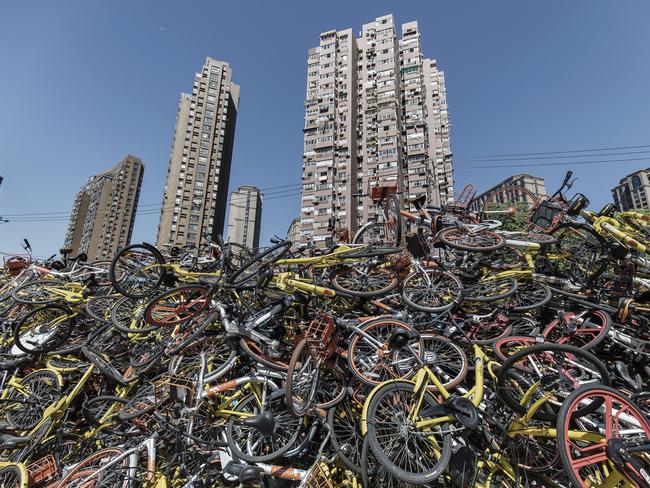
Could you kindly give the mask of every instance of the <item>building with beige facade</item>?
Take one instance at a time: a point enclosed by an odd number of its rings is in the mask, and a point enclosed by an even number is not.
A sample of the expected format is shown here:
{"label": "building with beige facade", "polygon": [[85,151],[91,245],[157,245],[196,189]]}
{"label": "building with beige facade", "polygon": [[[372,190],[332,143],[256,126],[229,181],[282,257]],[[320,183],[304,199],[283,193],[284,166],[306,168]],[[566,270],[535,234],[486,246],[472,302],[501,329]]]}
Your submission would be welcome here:
{"label": "building with beige facade", "polygon": [[[497,204],[500,203],[508,204],[517,203],[532,205],[535,199],[541,199],[546,196],[545,180],[543,178],[527,174],[516,174],[507,178],[478,195],[474,197],[470,205],[471,210],[479,211],[483,209],[486,202],[495,191],[500,190],[493,198]],[[517,190],[520,188],[524,189],[521,191]]]}
{"label": "building with beige facade", "polygon": [[226,208],[240,87],[232,82],[232,72],[229,63],[207,57],[201,71],[196,73],[191,94],[182,93],[180,97],[162,205],[156,245],[164,249],[172,245],[183,245],[192,244],[200,246],[205,234],[213,239],[224,230]]}
{"label": "building with beige facade", "polygon": [[420,34],[417,22],[402,24],[399,39],[393,15],[387,15],[363,26],[358,38],[351,29],[322,32],[318,46],[309,49],[307,63],[307,92],[305,106],[303,169],[301,196],[301,241],[323,242],[334,227],[346,227],[351,233],[377,214],[378,210],[367,198],[354,195],[367,192],[369,185],[396,185],[400,191],[400,198],[407,199],[425,193],[430,204],[435,205],[446,202],[453,196],[452,158],[444,73],[440,71],[435,60],[425,58],[421,50]]}
{"label": "building with beige facade", "polygon": [[110,260],[118,250],[129,244],[132,233],[143,175],[144,167],[140,159],[134,156],[128,155],[110,170],[91,177],[76,195],[63,247],[70,249],[73,254],[86,253],[89,261]]}
{"label": "building with beige facade", "polygon": [[612,189],[614,203],[620,212],[643,209],[650,209],[649,205],[650,195],[650,168],[638,171],[627,176],[620,180],[619,185]]}
{"label": "building with beige facade", "polygon": [[237,191],[232,192],[230,196],[230,200],[228,222],[228,241],[243,245],[249,248],[255,248],[259,247],[262,211],[262,199],[263,195],[257,187],[247,185],[239,187]]}

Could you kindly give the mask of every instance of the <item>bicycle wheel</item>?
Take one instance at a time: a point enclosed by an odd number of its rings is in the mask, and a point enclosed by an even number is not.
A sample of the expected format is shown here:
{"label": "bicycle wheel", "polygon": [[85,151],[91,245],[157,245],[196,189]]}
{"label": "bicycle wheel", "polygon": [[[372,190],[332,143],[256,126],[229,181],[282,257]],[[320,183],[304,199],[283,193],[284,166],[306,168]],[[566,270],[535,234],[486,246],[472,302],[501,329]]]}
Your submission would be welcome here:
{"label": "bicycle wheel", "polygon": [[[357,473],[361,473],[362,469],[361,458],[361,448],[363,440],[361,433],[361,412],[355,410],[353,401],[347,401],[339,404],[332,408],[328,412],[328,423],[331,436],[332,447],[337,454],[337,456],[346,467]],[[345,450],[342,446],[348,446]]]}
{"label": "bicycle wheel", "polygon": [[389,237],[390,231],[387,224],[382,222],[372,222],[365,225],[360,229],[356,233],[353,240],[353,244],[365,244],[370,245],[383,244],[387,244],[391,242],[391,238]]}
{"label": "bicycle wheel", "polygon": [[99,322],[105,324],[111,323],[111,308],[123,297],[119,295],[107,295],[103,296],[96,296],[91,298],[86,302],[85,311],[90,317]]}
{"label": "bicycle wheel", "polygon": [[511,336],[502,337],[495,340],[493,344],[493,350],[499,361],[504,362],[512,355],[522,350],[534,345],[539,344],[538,340],[534,337],[528,336],[511,335]]}
{"label": "bicycle wheel", "polygon": [[[454,388],[464,380],[468,370],[468,362],[467,357],[462,348],[450,340],[442,336],[431,334],[422,334],[423,352],[423,359],[425,363],[436,375],[442,383],[446,390],[450,390]],[[429,385],[433,392],[436,389],[434,385]]]}
{"label": "bicycle wheel", "polygon": [[339,266],[333,272],[330,277],[332,287],[339,291],[353,296],[367,298],[382,295],[391,291],[397,286],[398,282],[397,276],[391,271],[385,268],[372,267],[368,270],[360,269],[364,266],[357,267],[349,266]]}
{"label": "bicycle wheel", "polygon": [[510,335],[512,330],[507,318],[500,313],[496,316],[488,319],[477,320],[473,319],[465,320],[461,327],[465,341],[472,344],[489,345],[501,338]]}
{"label": "bicycle wheel", "polygon": [[518,288],[517,281],[511,277],[488,277],[480,280],[478,283],[464,285],[466,292],[464,298],[466,301],[481,302],[490,302],[504,299],[513,296]]}
{"label": "bicycle wheel", "polygon": [[34,305],[52,304],[62,299],[62,296],[53,291],[58,288],[65,288],[66,282],[58,280],[38,280],[23,284],[14,289],[11,293],[12,298],[19,303]]}
{"label": "bicycle wheel", "polygon": [[93,273],[94,279],[94,283],[97,287],[106,289],[113,286],[110,279],[110,273],[111,261],[96,261],[88,265],[99,270]]}
{"label": "bicycle wheel", "polygon": [[9,387],[4,408],[4,412],[7,423],[19,431],[28,431],[35,427],[42,418],[45,411],[50,405],[60,398],[62,385],[60,377],[53,371],[46,369],[41,369],[33,372],[19,380],[19,387]]}
{"label": "bicycle wheel", "polygon": [[538,206],[539,202],[539,198],[534,193],[522,186],[505,186],[497,189],[490,193],[485,200],[481,211],[487,214],[488,218],[496,218],[502,222],[501,229],[511,231],[521,230],[530,220],[532,210]]}
{"label": "bicycle wheel", "polygon": [[[611,382],[606,366],[593,354],[573,346],[547,343],[531,346],[512,355],[502,364],[497,379],[497,395],[501,401],[517,412],[523,414],[527,413],[531,403],[547,394],[552,395],[532,417],[538,420],[555,421],[562,404],[570,394],[580,386],[588,384],[603,384],[609,386]],[[582,415],[601,407],[597,404],[593,403],[578,410]],[[528,398],[529,402],[522,405],[523,398]],[[529,389],[534,388],[528,397]]]}
{"label": "bicycle wheel", "polygon": [[610,257],[605,240],[589,226],[563,223],[557,226],[550,234],[558,241],[549,247],[544,257],[547,266],[554,275],[570,279],[580,284],[590,285],[603,273],[607,266]]}
{"label": "bicycle wheel", "polygon": [[[295,443],[299,435],[302,420],[291,415],[285,406],[284,398],[271,395],[267,398],[267,405],[263,405],[256,395],[252,394],[246,396],[231,409],[238,414],[230,417],[226,430],[227,441],[230,448],[236,457],[248,462],[265,462],[270,461],[286,453]],[[272,430],[263,432],[254,426],[246,424],[246,418],[261,418],[262,416],[270,417],[268,426],[272,426]]]}
{"label": "bicycle wheel", "polygon": [[[411,326],[403,322],[384,318],[377,318],[363,323],[360,332],[355,333],[348,347],[348,361],[350,369],[359,380],[368,385],[376,385],[390,379],[403,378],[409,378],[415,371],[418,364],[415,357],[409,350],[404,348],[399,350],[391,347],[389,343],[395,332],[400,330],[407,331],[414,330]],[[423,353],[423,345],[421,337],[409,340],[409,345],[413,351],[421,357]]]}
{"label": "bicycle wheel", "polygon": [[417,270],[408,275],[404,280],[402,288],[402,298],[409,306],[418,311],[431,313],[444,311],[452,307],[460,298],[463,290],[463,286],[459,279],[450,273],[430,268],[429,269]]}
{"label": "bicycle wheel", "polygon": [[53,350],[65,342],[76,323],[76,314],[67,307],[60,305],[45,305],[31,311],[19,321],[14,331],[14,345],[12,352],[16,348],[26,354],[39,354]]}
{"label": "bicycle wheel", "polygon": [[124,452],[121,448],[114,447],[110,447],[105,449],[95,452],[74,466],[65,476],[62,480],[53,485],[57,488],[83,488],[87,487],[104,488],[122,486],[129,486],[125,484],[134,473],[130,466],[130,457],[126,457],[121,461],[116,463],[108,468],[101,469]]}
{"label": "bicycle wheel", "polygon": [[147,297],[156,291],[163,281],[165,276],[164,259],[161,253],[154,246],[144,243],[130,245],[119,251],[112,260],[109,272],[109,278],[115,290],[127,297],[134,299]]}
{"label": "bicycle wheel", "polygon": [[296,347],[289,363],[289,367],[285,387],[285,401],[288,409],[295,417],[302,417],[314,406],[317,392],[319,385],[320,371],[322,363],[315,358],[311,353],[307,345],[307,339],[302,339]]}
{"label": "bicycle wheel", "polygon": [[384,384],[376,390],[369,400],[366,416],[368,437],[371,450],[381,464],[391,473],[405,482],[418,484],[431,483],[441,475],[449,463],[452,451],[452,437],[449,430],[452,426],[443,424],[418,432],[410,419],[417,410],[416,422],[440,416],[440,406],[435,397],[427,391],[422,396],[414,390],[414,385],[406,381],[395,380]]}
{"label": "bicycle wheel", "polygon": [[437,236],[442,243],[452,248],[464,251],[473,252],[489,252],[497,250],[501,248],[505,245],[505,238],[501,235],[491,231],[485,230],[474,232],[464,227],[459,228],[455,227],[449,227],[439,232]]}
{"label": "bicycle wheel", "polygon": [[178,354],[174,355],[170,361],[168,367],[170,374],[186,378],[196,378],[201,370],[202,364],[202,356],[204,356],[206,361],[206,369],[204,372],[204,382],[210,382],[221,377],[224,372],[232,368],[238,358],[237,349],[231,342],[230,343],[222,333],[215,335],[208,335],[197,339],[186,347]]}
{"label": "bicycle wheel", "polygon": [[129,401],[125,398],[109,395],[101,395],[86,400],[82,407],[82,414],[87,423],[95,428],[100,429],[102,432],[118,436],[132,436],[139,433],[129,422],[120,422],[118,415],[123,406]]}
{"label": "bicycle wheel", "polygon": [[255,362],[276,371],[287,371],[289,367],[290,356],[288,353],[284,354],[280,357],[276,357],[266,352],[265,346],[249,338],[242,338],[239,343],[240,349],[250,358]]}
{"label": "bicycle wheel", "polygon": [[111,309],[111,324],[118,330],[126,334],[146,334],[159,329],[158,326],[147,323],[144,318],[146,303],[140,299],[136,299],[125,296],[116,302]]}
{"label": "bicycle wheel", "polygon": [[552,293],[549,287],[544,283],[537,281],[526,279],[517,282],[517,291],[510,299],[510,305],[513,311],[518,312],[528,311],[537,309],[547,304],[552,299]]}
{"label": "bicycle wheel", "polygon": [[278,260],[282,258],[288,251],[291,245],[290,241],[283,241],[267,249],[242,265],[240,269],[233,274],[230,278],[230,282],[235,286],[241,287],[248,286],[254,286],[256,278],[260,272],[269,267]]}
{"label": "bicycle wheel", "polygon": [[391,194],[387,199],[385,205],[386,205],[385,209],[387,221],[386,223],[387,227],[388,235],[390,238],[390,243],[395,246],[400,246],[402,238],[402,216],[400,212],[400,207],[399,200],[396,194]]}
{"label": "bicycle wheel", "polygon": [[[592,349],[606,339],[613,323],[608,313],[597,310],[593,310],[583,314],[568,313],[564,314],[562,324],[559,318],[553,321],[542,331],[542,335],[549,340],[561,344],[567,344],[587,350]],[[565,325],[565,322],[570,322],[570,325]]]}
{"label": "bicycle wheel", "polygon": [[187,321],[198,315],[208,307],[209,303],[209,290],[207,287],[198,285],[185,285],[164,292],[153,298],[151,302],[147,305],[144,311],[145,320],[150,324],[160,327],[165,326],[173,326]]}
{"label": "bicycle wheel", "polygon": [[121,408],[117,414],[119,419],[123,421],[127,421],[149,414],[164,403],[167,399],[167,392],[165,392],[164,379],[158,378],[158,381],[153,381],[150,383],[142,384]]}
{"label": "bicycle wheel", "polygon": [[29,484],[29,476],[25,465],[21,463],[13,463],[15,464],[6,465],[0,469],[0,486],[8,488],[28,488]]}
{"label": "bicycle wheel", "polygon": [[[566,473],[569,477],[573,486],[582,487],[603,486],[614,487],[633,486],[646,488],[649,484],[650,460],[647,455],[650,448],[650,423],[640,410],[617,390],[603,385],[591,385],[575,390],[566,400],[559,413],[557,427],[559,454]],[[585,415],[581,406],[586,403],[604,406]]]}

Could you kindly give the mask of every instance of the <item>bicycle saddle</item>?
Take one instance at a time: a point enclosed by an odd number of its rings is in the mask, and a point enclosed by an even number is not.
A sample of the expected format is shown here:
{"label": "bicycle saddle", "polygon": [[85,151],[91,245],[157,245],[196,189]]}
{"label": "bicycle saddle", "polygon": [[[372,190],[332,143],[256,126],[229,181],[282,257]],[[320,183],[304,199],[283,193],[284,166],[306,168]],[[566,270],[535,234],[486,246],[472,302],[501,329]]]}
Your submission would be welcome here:
{"label": "bicycle saddle", "polygon": [[14,433],[18,431],[18,428],[17,428],[13,425],[6,422],[0,422],[0,433]]}
{"label": "bicycle saddle", "polygon": [[413,205],[418,210],[423,207],[426,202],[426,194],[422,194],[412,199],[407,199],[406,202]]}
{"label": "bicycle saddle", "polygon": [[14,436],[10,434],[2,434],[0,437],[0,449],[5,450],[3,449],[12,450],[18,448],[23,447],[29,444],[31,440],[27,437]]}
{"label": "bicycle saddle", "polygon": [[59,253],[63,256],[65,256],[73,252],[73,249],[69,248],[61,248],[59,251]]}
{"label": "bicycle saddle", "polygon": [[257,481],[261,478],[262,469],[258,467],[243,464],[239,464],[234,462],[230,462],[224,469],[224,472],[237,477],[240,483],[244,483],[248,482]]}
{"label": "bicycle saddle", "polygon": [[409,330],[401,327],[397,327],[391,334],[388,340],[388,345],[393,349],[401,349],[407,346],[410,340],[419,339],[420,335],[418,331],[413,329]]}
{"label": "bicycle saddle", "polygon": [[268,437],[272,435],[274,431],[276,422],[275,423],[275,419],[270,411],[267,410],[262,413],[258,415],[247,418],[242,421],[242,424],[247,426],[252,427],[259,431],[263,436]]}
{"label": "bicycle saddle", "polygon": [[20,365],[29,362],[33,359],[26,355],[12,360],[0,360],[0,370],[6,370],[13,369]]}
{"label": "bicycle saddle", "polygon": [[635,392],[642,392],[643,388],[642,384],[637,380],[632,378],[630,374],[626,364],[619,360],[614,362],[614,366],[615,370],[619,376],[625,383],[629,387]]}

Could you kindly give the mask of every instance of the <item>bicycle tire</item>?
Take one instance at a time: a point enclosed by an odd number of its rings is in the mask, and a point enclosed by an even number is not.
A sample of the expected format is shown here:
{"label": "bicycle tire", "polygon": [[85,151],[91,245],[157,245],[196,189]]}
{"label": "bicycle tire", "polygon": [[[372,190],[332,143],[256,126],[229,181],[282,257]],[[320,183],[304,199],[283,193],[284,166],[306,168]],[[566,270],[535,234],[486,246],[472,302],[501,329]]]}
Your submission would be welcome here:
{"label": "bicycle tire", "polygon": [[[285,402],[289,411],[296,417],[303,417],[314,405],[320,377],[320,365],[316,359],[311,354],[307,346],[307,339],[303,338],[295,348],[290,360],[285,383]],[[296,395],[298,385],[294,376],[298,373],[309,376],[310,384],[307,392],[306,398],[300,398]],[[310,375],[308,372],[301,372],[302,367],[306,367],[306,363],[311,365],[313,368]]]}
{"label": "bicycle tire", "polygon": [[521,312],[533,310],[540,308],[547,304],[552,298],[552,293],[550,288],[545,283],[533,280],[525,280],[521,282],[517,281],[517,290],[510,299],[510,305],[512,310],[516,312]]}
{"label": "bicycle tire", "polygon": [[[14,346],[26,354],[40,354],[51,351],[65,342],[69,335],[69,333],[76,323],[75,313],[66,306],[55,304],[50,304],[36,308],[25,315],[18,323],[13,334],[14,342]],[[27,330],[22,330],[28,321],[37,315],[46,312],[58,313],[60,321],[58,324],[53,323],[58,319],[51,320],[52,323],[44,324],[35,324]],[[47,330],[42,327],[54,327]],[[38,321],[41,319],[34,319]]]}
{"label": "bicycle tire", "polygon": [[[374,267],[367,273],[358,274],[359,272],[354,266],[338,266],[330,275],[330,282],[333,288],[342,293],[361,298],[368,298],[383,295],[394,289],[398,283],[398,278],[390,269]],[[363,290],[369,282],[371,275],[374,275],[378,281],[384,278],[388,282],[381,288],[373,290]],[[344,286],[343,277],[347,274],[355,283],[360,278],[359,287],[361,290]],[[353,277],[356,273],[357,278]]]}
{"label": "bicycle tire", "polygon": [[[419,311],[433,313],[442,312],[451,308],[460,300],[463,290],[463,285],[457,277],[450,273],[431,268],[428,268],[423,271],[426,275],[426,280],[422,275],[421,271],[417,270],[408,275],[403,282],[401,295],[405,303],[412,308]],[[419,298],[428,297],[430,301],[425,304]],[[416,286],[419,279],[426,287],[421,286]],[[430,303],[432,299],[435,303]]]}
{"label": "bicycle tire", "polygon": [[[368,341],[362,334],[355,333],[348,346],[348,366],[356,378],[366,385],[375,386],[386,380],[397,378],[407,378],[414,374],[417,362],[408,360],[411,352],[393,351],[389,354],[378,355],[376,346]],[[360,328],[366,334],[370,336],[385,347],[393,331],[399,329],[409,331],[413,329],[410,325],[400,321],[384,317],[381,317],[364,322]],[[423,350],[422,337],[412,340],[412,347],[422,358]],[[360,367],[365,368],[365,373]],[[369,370],[373,374],[368,374]]]}
{"label": "bicycle tire", "polygon": [[[120,295],[106,295],[102,296],[98,296],[92,297],[85,303],[85,310],[86,314],[98,322],[105,324],[110,324],[111,320],[110,311],[117,301],[122,298]],[[108,317],[106,314],[108,311]]]}
{"label": "bicycle tire", "polygon": [[288,360],[286,363],[267,356],[261,350],[257,349],[257,343],[247,338],[242,338],[239,342],[240,349],[252,360],[265,366],[273,370],[286,372],[289,367]]}
{"label": "bicycle tire", "polygon": [[489,302],[501,300],[508,298],[514,295],[518,288],[517,281],[511,277],[499,277],[492,279],[484,279],[471,285],[464,285],[466,292],[464,300],[472,302]]}
{"label": "bicycle tire", "polygon": [[292,242],[284,241],[270,247],[243,264],[236,272],[229,277],[229,281],[232,285],[237,287],[244,286],[252,286],[256,284],[252,282],[262,270],[268,267],[281,258],[288,252]]}
{"label": "bicycle tire", "polygon": [[573,328],[569,336],[563,335],[559,338],[549,337],[556,325],[560,325],[557,319],[553,321],[542,331],[542,335],[548,339],[560,344],[569,344],[587,350],[591,350],[607,338],[613,322],[609,314],[603,311],[597,310],[590,310],[587,315],[587,320],[593,324],[592,318],[598,319],[602,326],[597,327],[598,331],[592,339],[582,343],[579,345],[569,342],[572,336],[579,336],[585,329],[589,334],[595,328],[584,328],[586,320],[581,322],[578,327]]}
{"label": "bicycle tire", "polygon": [[[491,231],[484,230],[477,233],[472,233],[463,227],[459,228],[455,227],[448,227],[438,233],[437,238],[445,245],[458,250],[470,252],[490,252],[495,251],[501,248],[505,245],[505,238],[501,235]],[[482,244],[479,241],[477,244],[477,237],[482,237],[486,242]],[[471,244],[458,242],[462,239],[467,239]]]}
{"label": "bicycle tire", "polygon": [[386,201],[386,213],[388,230],[391,237],[391,244],[397,247],[401,246],[402,236],[402,216],[400,210],[400,205],[398,196],[394,193],[389,195]]}
{"label": "bicycle tire", "polygon": [[[538,353],[549,352],[565,353],[574,357],[582,357],[582,359],[591,363],[589,371],[597,374],[596,380],[607,386],[611,385],[611,379],[605,364],[594,355],[582,349],[572,346],[549,343],[545,343],[531,346],[511,355],[502,365],[497,376],[497,397],[510,408],[521,414],[527,413],[529,407],[520,403],[521,399],[512,394],[512,388],[508,388],[506,384],[509,377],[509,370],[513,369],[518,375],[525,377],[526,370],[517,363],[527,356]],[[544,421],[556,421],[559,413],[540,409],[534,413],[532,418]],[[594,403],[584,407],[579,412],[583,415],[593,411],[601,406]],[[541,372],[538,364],[533,374],[539,376]],[[567,371],[563,371],[561,378],[566,381]],[[552,408],[551,402],[546,402],[544,408]],[[574,358],[572,366],[576,367],[577,362]],[[578,382],[573,379],[573,383]],[[548,387],[552,386],[549,382]]]}
{"label": "bicycle tire", "polygon": [[[563,243],[568,242],[565,238],[564,231],[574,236],[582,234],[582,244],[576,243],[572,246],[569,242],[567,261],[568,265],[566,269],[559,266],[559,262],[550,258],[547,252],[545,259],[546,265],[554,275],[568,278],[581,284],[590,285],[604,272],[610,259],[610,255],[608,251],[606,241],[594,229],[587,225],[568,223],[561,223],[552,230],[551,235],[557,239],[556,243],[548,248],[552,250],[561,250]],[[582,267],[585,269],[573,269],[583,264],[585,257],[588,262]]]}
{"label": "bicycle tire", "polygon": [[389,231],[386,223],[380,222],[371,222],[366,224],[358,230],[353,239],[353,244],[363,244],[374,245],[379,244],[386,245],[390,240],[386,237]]}
{"label": "bicycle tire", "polygon": [[[174,326],[185,322],[197,316],[205,310],[209,304],[209,288],[205,286],[192,284],[180,286],[166,291],[154,297],[148,304],[144,310],[144,318],[148,323],[157,327],[165,327]],[[167,311],[171,316],[171,320],[168,318],[161,318],[160,314],[164,312],[163,308],[169,309],[173,305],[165,305],[165,301],[177,295],[179,296],[177,300],[186,302],[178,305],[174,311]]]}
{"label": "bicycle tire", "polygon": [[[42,418],[43,414],[48,407],[60,398],[63,384],[59,375],[48,369],[39,369],[30,373],[21,379],[19,390],[10,386],[6,397],[7,403],[3,406],[4,414],[7,423],[19,431],[28,431],[35,427]],[[32,401],[23,404],[10,402],[14,399],[19,401],[21,397]]]}
{"label": "bicycle tire", "polygon": [[[362,441],[360,412],[356,413],[352,411],[352,401],[338,404],[334,407],[329,409],[327,419],[333,449],[337,454],[337,458],[348,468],[356,473],[361,474],[363,465],[360,458]],[[342,446],[350,446],[346,451]]]}
{"label": "bicycle tire", "polygon": [[[394,463],[387,453],[379,439],[385,439],[389,434],[378,435],[378,429],[381,428],[382,432],[387,432],[391,425],[399,421],[399,416],[383,414],[380,416],[377,412],[383,400],[396,392],[403,398],[402,392],[406,394],[410,393],[415,394],[413,383],[401,380],[395,380],[383,384],[376,390],[368,401],[366,417],[368,438],[370,447],[377,460],[393,475],[407,483],[424,484],[433,482],[443,473],[450,461],[452,452],[452,436],[448,433],[442,434],[436,443],[440,448],[438,459],[431,466],[416,473]],[[422,410],[430,409],[437,410],[440,404],[430,392],[426,390],[422,397]],[[422,436],[417,440],[421,441],[433,433],[429,432],[427,436]],[[406,447],[409,442],[402,440],[402,444]],[[433,460],[436,456],[430,456],[428,460]],[[426,451],[430,452],[431,446],[429,445]],[[378,421],[378,416],[383,419]],[[417,441],[411,440],[412,444]],[[421,463],[423,458],[419,457]],[[390,449],[394,451],[395,447]],[[421,452],[425,452],[424,448]]]}
{"label": "bicycle tire", "polygon": [[[138,299],[124,296],[114,304],[111,310],[111,322],[113,327],[124,334],[146,334],[160,329],[160,327],[149,324],[144,320],[144,304]],[[130,327],[133,323],[137,327]],[[124,324],[128,321],[128,325]]]}
{"label": "bicycle tire", "polygon": [[[115,290],[125,296],[133,299],[137,299],[147,297],[157,290],[164,280],[166,273],[164,266],[165,261],[160,251],[153,246],[147,243],[133,244],[121,249],[113,258],[109,271],[109,278]],[[141,257],[145,256],[150,263],[143,266],[130,262],[129,258],[129,254],[137,254],[136,250],[140,251]],[[143,273],[143,269],[149,267],[155,271]],[[131,282],[139,276],[143,283]]]}
{"label": "bicycle tire", "polygon": [[[286,408],[284,401],[284,397],[280,397],[268,400],[273,402],[274,409],[277,409],[273,416],[276,427],[281,424],[283,428],[289,428],[293,427],[293,432],[283,441],[284,445],[278,447],[277,442],[267,446],[272,451],[265,454],[255,455],[248,452],[245,454],[234,439],[234,429],[237,427],[244,427],[240,424],[236,424],[235,416],[231,416],[226,427],[226,435],[228,444],[234,456],[247,462],[268,462],[281,456],[292,448],[298,438],[300,430],[301,419],[292,416]],[[232,409],[239,412],[250,403],[257,401],[256,395],[250,394],[241,399]],[[244,428],[243,432],[252,435],[257,429],[251,427],[247,429]],[[254,413],[261,406],[257,405],[253,405],[250,413]],[[277,430],[275,428],[273,433],[270,437],[277,434]],[[264,435],[264,441],[268,441]],[[254,446],[258,448],[261,444]],[[264,408],[271,408],[267,406]]]}
{"label": "bicycle tire", "polygon": [[[453,341],[443,336],[435,334],[422,334],[423,352],[423,360],[438,377],[446,390],[451,390],[460,384],[465,378],[469,369],[469,361],[463,349]],[[434,385],[428,386],[432,392],[438,391]]]}
{"label": "bicycle tire", "polygon": [[23,463],[14,463],[14,464],[3,466],[0,470],[0,486],[14,488],[28,488],[29,484],[29,475],[25,466]]}
{"label": "bicycle tire", "polygon": [[[65,287],[66,282],[59,280],[37,280],[25,283],[13,289],[10,296],[18,303],[30,305],[39,305],[54,304],[61,300],[62,297],[54,295],[54,297],[42,294],[45,290],[41,290],[41,298],[39,298],[38,290],[44,286]],[[21,295],[21,292],[27,292],[27,296]],[[33,291],[28,291],[33,288]]]}
{"label": "bicycle tire", "polygon": [[[121,448],[113,447],[108,447],[92,454],[77,464],[67,473],[63,479],[54,485],[55,488],[65,488],[70,486],[71,482],[82,478],[86,479],[94,474],[102,464],[102,460],[106,463],[112,458],[116,457],[124,452]],[[118,485],[112,485],[115,486],[119,486],[119,482]],[[86,486],[83,484],[79,486]]]}
{"label": "bicycle tire", "polygon": [[[605,457],[601,462],[607,463],[609,471],[612,466],[617,467],[617,463],[609,459],[616,454],[614,449],[610,450],[610,437],[620,433],[622,426],[629,425],[633,430],[641,431],[636,434],[637,442],[647,445],[650,438],[650,424],[648,418],[636,405],[617,390],[608,386],[600,385],[587,385],[576,390],[567,398],[559,412],[557,426],[557,441],[560,458],[566,474],[569,478],[573,486],[583,487],[596,485],[585,484],[583,480],[579,479],[572,461],[572,453],[575,452],[568,437],[568,431],[576,429],[576,425],[581,425],[572,421],[583,416],[571,411],[576,402],[580,402],[587,398],[589,393],[609,395],[610,399],[606,411],[606,415],[611,414],[614,410],[618,412],[617,418],[611,420],[612,424],[609,428],[599,429],[595,433],[602,435],[604,431],[604,443],[608,448],[603,450]],[[626,465],[629,469],[622,472],[617,469],[623,477],[622,482],[627,479],[630,483],[623,486],[646,486],[643,481],[647,482],[647,473],[645,476],[637,474],[637,479],[633,485],[630,478],[632,475],[630,467]],[[613,406],[614,402],[613,398],[624,407],[620,409]],[[627,420],[622,420],[621,417],[625,417],[635,420],[633,424]],[[603,405],[607,400],[599,401],[591,401]],[[644,468],[648,469],[647,457]],[[641,441],[642,436],[646,438],[645,442]],[[589,464],[585,464],[588,470]],[[624,411],[625,415],[619,413]],[[594,446],[599,445],[593,442]],[[585,451],[589,448],[585,446]]]}

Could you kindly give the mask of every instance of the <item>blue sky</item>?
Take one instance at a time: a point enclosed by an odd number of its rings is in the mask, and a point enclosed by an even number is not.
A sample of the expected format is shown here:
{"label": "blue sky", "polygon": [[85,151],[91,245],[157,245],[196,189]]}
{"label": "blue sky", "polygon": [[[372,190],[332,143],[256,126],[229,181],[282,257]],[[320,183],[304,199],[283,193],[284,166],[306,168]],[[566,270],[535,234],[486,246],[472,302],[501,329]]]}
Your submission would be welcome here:
{"label": "blue sky", "polygon": [[[245,1],[58,1],[0,0],[0,175],[5,178],[0,190],[0,215],[70,211],[75,193],[89,176],[110,167],[128,153],[141,157],[146,166],[140,204],[160,204],[179,93],[191,89],[193,77],[207,55],[230,62],[242,93],[236,133],[231,190],[244,183],[266,188],[296,183],[300,181],[307,49],[318,44],[318,33],[334,28],[360,30],[363,23],[390,12],[399,24],[416,19],[420,24],[425,56],[436,58],[446,74],[457,188],[470,181],[485,189],[511,173],[526,171],[546,178],[548,187],[554,190],[568,167],[556,163],[633,158],[637,160],[572,166],[579,180],[575,188],[588,194],[595,208],[610,200],[610,188],[624,175],[647,166],[648,147],[634,150],[637,154],[588,157],[566,159],[498,158],[493,162],[471,161],[476,156],[649,145],[650,85],[650,3],[643,1],[424,1]],[[44,222],[13,222],[0,225],[0,251],[16,251],[23,236],[30,239],[38,255],[49,255],[62,245],[67,224],[64,219]],[[299,208],[299,196],[289,195],[265,201],[261,242],[276,233],[283,235]],[[133,241],[154,240],[158,214],[137,216]],[[534,167],[486,168],[526,163]]]}

